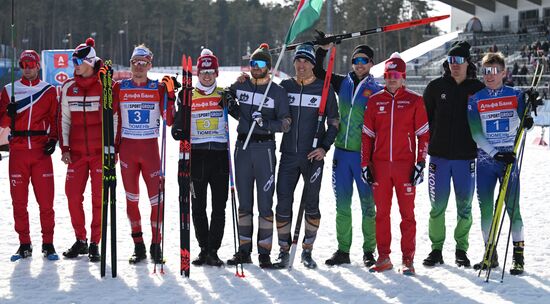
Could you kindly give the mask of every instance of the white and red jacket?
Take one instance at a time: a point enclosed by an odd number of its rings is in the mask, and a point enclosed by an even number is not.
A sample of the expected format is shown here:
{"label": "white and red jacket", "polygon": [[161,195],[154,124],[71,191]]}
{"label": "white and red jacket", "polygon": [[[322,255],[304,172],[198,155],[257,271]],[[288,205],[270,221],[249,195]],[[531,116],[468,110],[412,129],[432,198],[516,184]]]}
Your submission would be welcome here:
{"label": "white and red jacket", "polygon": [[[15,150],[23,150],[42,149],[47,141],[51,139],[57,140],[57,111],[58,105],[56,89],[51,85],[37,78],[31,82],[25,78],[23,78],[14,82],[14,87],[15,99],[17,103],[17,113],[13,132],[32,131],[37,133],[44,132],[44,135],[26,136],[14,136],[10,141],[10,149]],[[11,127],[11,119],[7,114],[7,107],[10,101],[12,91],[11,84],[7,84],[4,88],[0,96],[0,127]]]}
{"label": "white and red jacket", "polygon": [[[93,76],[85,78],[77,76],[66,81],[63,85],[61,91],[60,145],[62,152],[71,152],[71,156],[97,156],[101,155],[102,145],[102,114],[101,110],[102,100],[102,86],[96,73]],[[118,119],[118,113],[114,112],[114,125],[116,126]]]}
{"label": "white and red jacket", "polygon": [[[362,150],[361,167],[368,166],[371,162],[384,161],[405,161],[411,163],[425,161],[429,139],[429,129],[427,116],[422,96],[402,86],[393,95],[385,88],[377,93],[370,96],[364,116],[364,123],[362,135]],[[418,140],[418,152],[416,153],[416,136]]]}

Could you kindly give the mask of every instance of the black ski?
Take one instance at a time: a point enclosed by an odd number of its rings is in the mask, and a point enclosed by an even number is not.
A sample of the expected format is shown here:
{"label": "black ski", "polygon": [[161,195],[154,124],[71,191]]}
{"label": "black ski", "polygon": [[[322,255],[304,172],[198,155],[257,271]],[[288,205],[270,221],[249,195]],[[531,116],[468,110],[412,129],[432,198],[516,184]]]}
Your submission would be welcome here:
{"label": "black ski", "polygon": [[189,277],[190,273],[190,211],[191,169],[191,144],[190,140],[191,120],[192,82],[192,61],[191,57],[186,58],[184,54],[182,57],[182,95],[180,107],[183,138],[180,142],[180,149],[178,165],[179,200],[180,208],[180,274]]}
{"label": "black ski", "polygon": [[101,277],[105,277],[106,259],[106,255],[107,223],[109,207],[111,207],[111,269],[113,278],[117,276],[116,259],[117,259],[116,244],[116,181],[115,158],[114,133],[113,110],[112,87],[112,79],[113,71],[111,65],[111,61],[107,60],[104,67],[100,71],[100,78],[102,85],[102,142],[103,146],[102,153],[102,178],[103,182],[102,189],[102,221],[101,258]]}

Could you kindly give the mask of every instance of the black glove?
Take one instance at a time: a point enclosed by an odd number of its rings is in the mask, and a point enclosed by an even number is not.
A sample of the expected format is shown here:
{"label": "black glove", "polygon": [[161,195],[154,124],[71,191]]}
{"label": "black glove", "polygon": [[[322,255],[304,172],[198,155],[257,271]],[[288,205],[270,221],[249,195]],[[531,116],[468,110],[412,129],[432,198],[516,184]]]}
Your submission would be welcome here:
{"label": "black glove", "polygon": [[55,139],[49,139],[47,143],[45,145],[43,150],[45,155],[52,155],[54,152],[56,148],[57,142]]}
{"label": "black glove", "polygon": [[182,119],[182,115],[181,110],[182,112],[182,106],[180,102],[178,102],[178,110],[174,118],[174,122],[171,128],[171,134],[174,140],[178,141],[179,140],[183,140],[183,134]]}
{"label": "black glove", "polygon": [[15,119],[15,118],[17,114],[17,103],[10,102],[7,107],[7,114],[10,118]]}
{"label": "black glove", "polygon": [[411,173],[410,180],[412,185],[415,186],[416,186],[423,182],[424,175],[423,171],[425,167],[425,162],[421,161],[423,162],[418,162],[414,168],[413,172]]}
{"label": "black glove", "polygon": [[375,182],[374,177],[369,167],[367,166],[366,166],[362,168],[362,173],[361,175],[363,182],[368,184],[371,185]]}
{"label": "black glove", "polygon": [[514,152],[499,152],[495,154],[493,158],[498,161],[505,163],[507,165],[512,164],[515,162],[516,158],[516,156]]}
{"label": "black glove", "polygon": [[523,125],[524,128],[529,130],[533,127],[534,123],[533,117],[532,117],[529,115],[524,118]]}
{"label": "black glove", "polygon": [[239,104],[237,102],[233,92],[228,88],[221,93],[222,97],[219,102],[218,105],[223,108],[227,107],[228,111],[229,114],[234,117],[238,117],[239,108]]}

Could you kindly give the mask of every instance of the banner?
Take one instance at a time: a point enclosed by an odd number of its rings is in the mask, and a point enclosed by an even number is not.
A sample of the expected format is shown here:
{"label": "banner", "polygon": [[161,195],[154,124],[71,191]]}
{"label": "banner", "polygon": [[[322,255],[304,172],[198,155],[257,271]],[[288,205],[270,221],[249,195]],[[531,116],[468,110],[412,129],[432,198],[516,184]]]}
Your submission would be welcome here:
{"label": "banner", "polygon": [[41,55],[41,59],[42,79],[43,80],[55,86],[61,86],[64,81],[68,79],[73,77],[74,67],[71,58],[72,54],[74,50],[46,50],[42,51]]}

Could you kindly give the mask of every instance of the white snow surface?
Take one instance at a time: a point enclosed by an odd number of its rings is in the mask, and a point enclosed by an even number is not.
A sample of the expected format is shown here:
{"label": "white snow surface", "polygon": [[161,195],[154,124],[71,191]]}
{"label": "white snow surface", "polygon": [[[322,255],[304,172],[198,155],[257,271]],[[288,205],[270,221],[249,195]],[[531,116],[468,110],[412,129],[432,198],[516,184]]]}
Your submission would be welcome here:
{"label": "white snow surface", "polygon": [[[337,249],[335,225],[335,200],[331,183],[333,149],[326,155],[320,200],[322,220],[312,255],[320,266],[314,271],[300,265],[298,249],[294,270],[263,270],[258,267],[256,245],[253,252],[253,264],[244,266],[245,278],[235,277],[235,267],[192,267],[190,278],[179,276],[179,215],[177,172],[178,144],[168,135],[167,141],[166,202],[164,255],[167,261],[164,267],[165,274],[153,273],[153,264],[149,261],[134,266],[128,263],[133,247],[126,211],[125,196],[118,167],[117,204],[118,278],[111,278],[110,249],[107,250],[107,277],[100,278],[100,263],[90,263],[85,255],[73,260],[64,259],[61,253],[69,248],[75,240],[64,191],[66,167],[62,162],[59,148],[53,155],[55,182],[55,214],[56,223],[54,244],[61,259],[57,261],[48,261],[40,255],[41,238],[38,206],[31,188],[29,198],[30,231],[34,247],[34,257],[13,262],[9,260],[20,244],[15,232],[9,186],[7,159],[0,161],[0,236],[0,303],[256,303],[451,303],[550,303],[550,229],[548,225],[547,205],[550,194],[548,183],[550,168],[550,152],[547,147],[533,145],[533,139],[541,133],[538,126],[528,135],[522,173],[521,210],[525,227],[525,252],[526,274],[514,278],[507,273],[511,263],[511,248],[507,262],[504,283],[500,282],[509,221],[505,221],[499,247],[500,267],[493,271],[490,281],[486,283],[473,269],[458,268],[454,263],[454,249],[453,230],[456,223],[456,209],[452,192],[446,215],[447,223],[447,241],[443,251],[446,264],[433,268],[425,268],[421,262],[431,250],[428,229],[430,206],[426,181],[418,187],[416,196],[417,248],[415,263],[417,275],[409,278],[398,272],[401,260],[399,223],[400,218],[395,197],[392,212],[392,259],[395,269],[377,274],[369,273],[362,263],[362,236],[360,228],[360,209],[357,193],[353,198],[353,242],[351,250],[351,265],[330,268],[323,263]],[[474,196],[473,209],[474,222],[471,230],[469,256],[473,264],[482,259],[483,251],[478,202]],[[232,256],[234,252],[231,206],[230,198],[226,210],[226,229],[219,255],[224,261]],[[140,204],[144,236],[148,248],[151,237],[149,219],[150,207],[143,182],[141,182]],[[90,185],[84,195],[88,235],[91,216]],[[194,259],[199,250],[192,227],[191,236],[191,254]],[[300,182],[295,193],[294,214],[297,214],[302,186]],[[275,231],[271,259],[276,259],[278,249]],[[231,138],[235,139],[236,120],[230,119]],[[254,241],[258,226],[255,218]]]}

